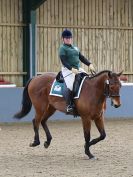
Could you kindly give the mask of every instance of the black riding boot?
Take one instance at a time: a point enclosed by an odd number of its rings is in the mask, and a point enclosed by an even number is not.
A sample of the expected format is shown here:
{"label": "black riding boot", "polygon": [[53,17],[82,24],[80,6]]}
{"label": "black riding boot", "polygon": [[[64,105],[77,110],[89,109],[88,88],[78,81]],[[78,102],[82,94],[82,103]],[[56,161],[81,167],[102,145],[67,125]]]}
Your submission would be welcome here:
{"label": "black riding boot", "polygon": [[73,93],[69,88],[67,91],[66,101],[67,105],[67,113],[72,113],[73,111]]}

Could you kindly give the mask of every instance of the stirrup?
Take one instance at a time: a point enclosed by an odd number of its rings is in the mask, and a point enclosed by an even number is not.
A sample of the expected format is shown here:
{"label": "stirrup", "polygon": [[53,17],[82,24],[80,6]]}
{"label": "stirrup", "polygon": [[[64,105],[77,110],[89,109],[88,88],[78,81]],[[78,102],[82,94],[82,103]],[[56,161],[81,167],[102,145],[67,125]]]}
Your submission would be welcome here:
{"label": "stirrup", "polygon": [[67,107],[67,113],[73,112],[73,106],[69,105]]}

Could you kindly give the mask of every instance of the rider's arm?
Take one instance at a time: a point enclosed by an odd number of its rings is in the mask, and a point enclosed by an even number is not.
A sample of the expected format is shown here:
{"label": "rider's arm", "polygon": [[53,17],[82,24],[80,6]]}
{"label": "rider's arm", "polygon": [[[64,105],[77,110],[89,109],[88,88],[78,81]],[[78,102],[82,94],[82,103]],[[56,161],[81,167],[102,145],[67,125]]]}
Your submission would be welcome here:
{"label": "rider's arm", "polygon": [[88,60],[79,52],[79,57],[80,61],[87,65],[88,66],[92,63]]}
{"label": "rider's arm", "polygon": [[62,61],[63,66],[69,69],[70,71],[72,68],[68,62],[67,63],[67,59],[65,55],[60,55],[61,63]]}

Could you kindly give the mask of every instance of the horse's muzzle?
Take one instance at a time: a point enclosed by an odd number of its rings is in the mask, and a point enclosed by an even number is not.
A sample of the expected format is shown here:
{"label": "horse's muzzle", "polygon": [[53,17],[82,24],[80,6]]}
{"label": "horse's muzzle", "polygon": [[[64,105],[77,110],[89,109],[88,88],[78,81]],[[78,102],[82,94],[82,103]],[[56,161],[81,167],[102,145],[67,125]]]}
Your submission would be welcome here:
{"label": "horse's muzzle", "polygon": [[119,108],[121,105],[122,104],[118,105],[114,105],[115,108]]}
{"label": "horse's muzzle", "polygon": [[120,101],[116,101],[115,99],[111,99],[111,106],[116,107],[114,108],[119,108],[121,105]]}

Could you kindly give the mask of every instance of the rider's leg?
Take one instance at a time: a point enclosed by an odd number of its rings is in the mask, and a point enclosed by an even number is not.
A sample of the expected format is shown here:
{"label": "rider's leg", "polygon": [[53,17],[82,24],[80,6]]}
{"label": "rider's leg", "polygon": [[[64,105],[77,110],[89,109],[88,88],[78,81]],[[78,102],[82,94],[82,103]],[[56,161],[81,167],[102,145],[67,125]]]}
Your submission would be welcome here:
{"label": "rider's leg", "polygon": [[66,94],[66,99],[67,107],[67,111],[68,113],[73,111],[73,85],[75,78],[75,74],[71,71],[66,68],[62,67],[62,73],[67,87]]}
{"label": "rider's leg", "polygon": [[67,109],[67,113],[72,112],[73,112],[73,91],[72,91],[69,89],[67,89],[66,99]]}

